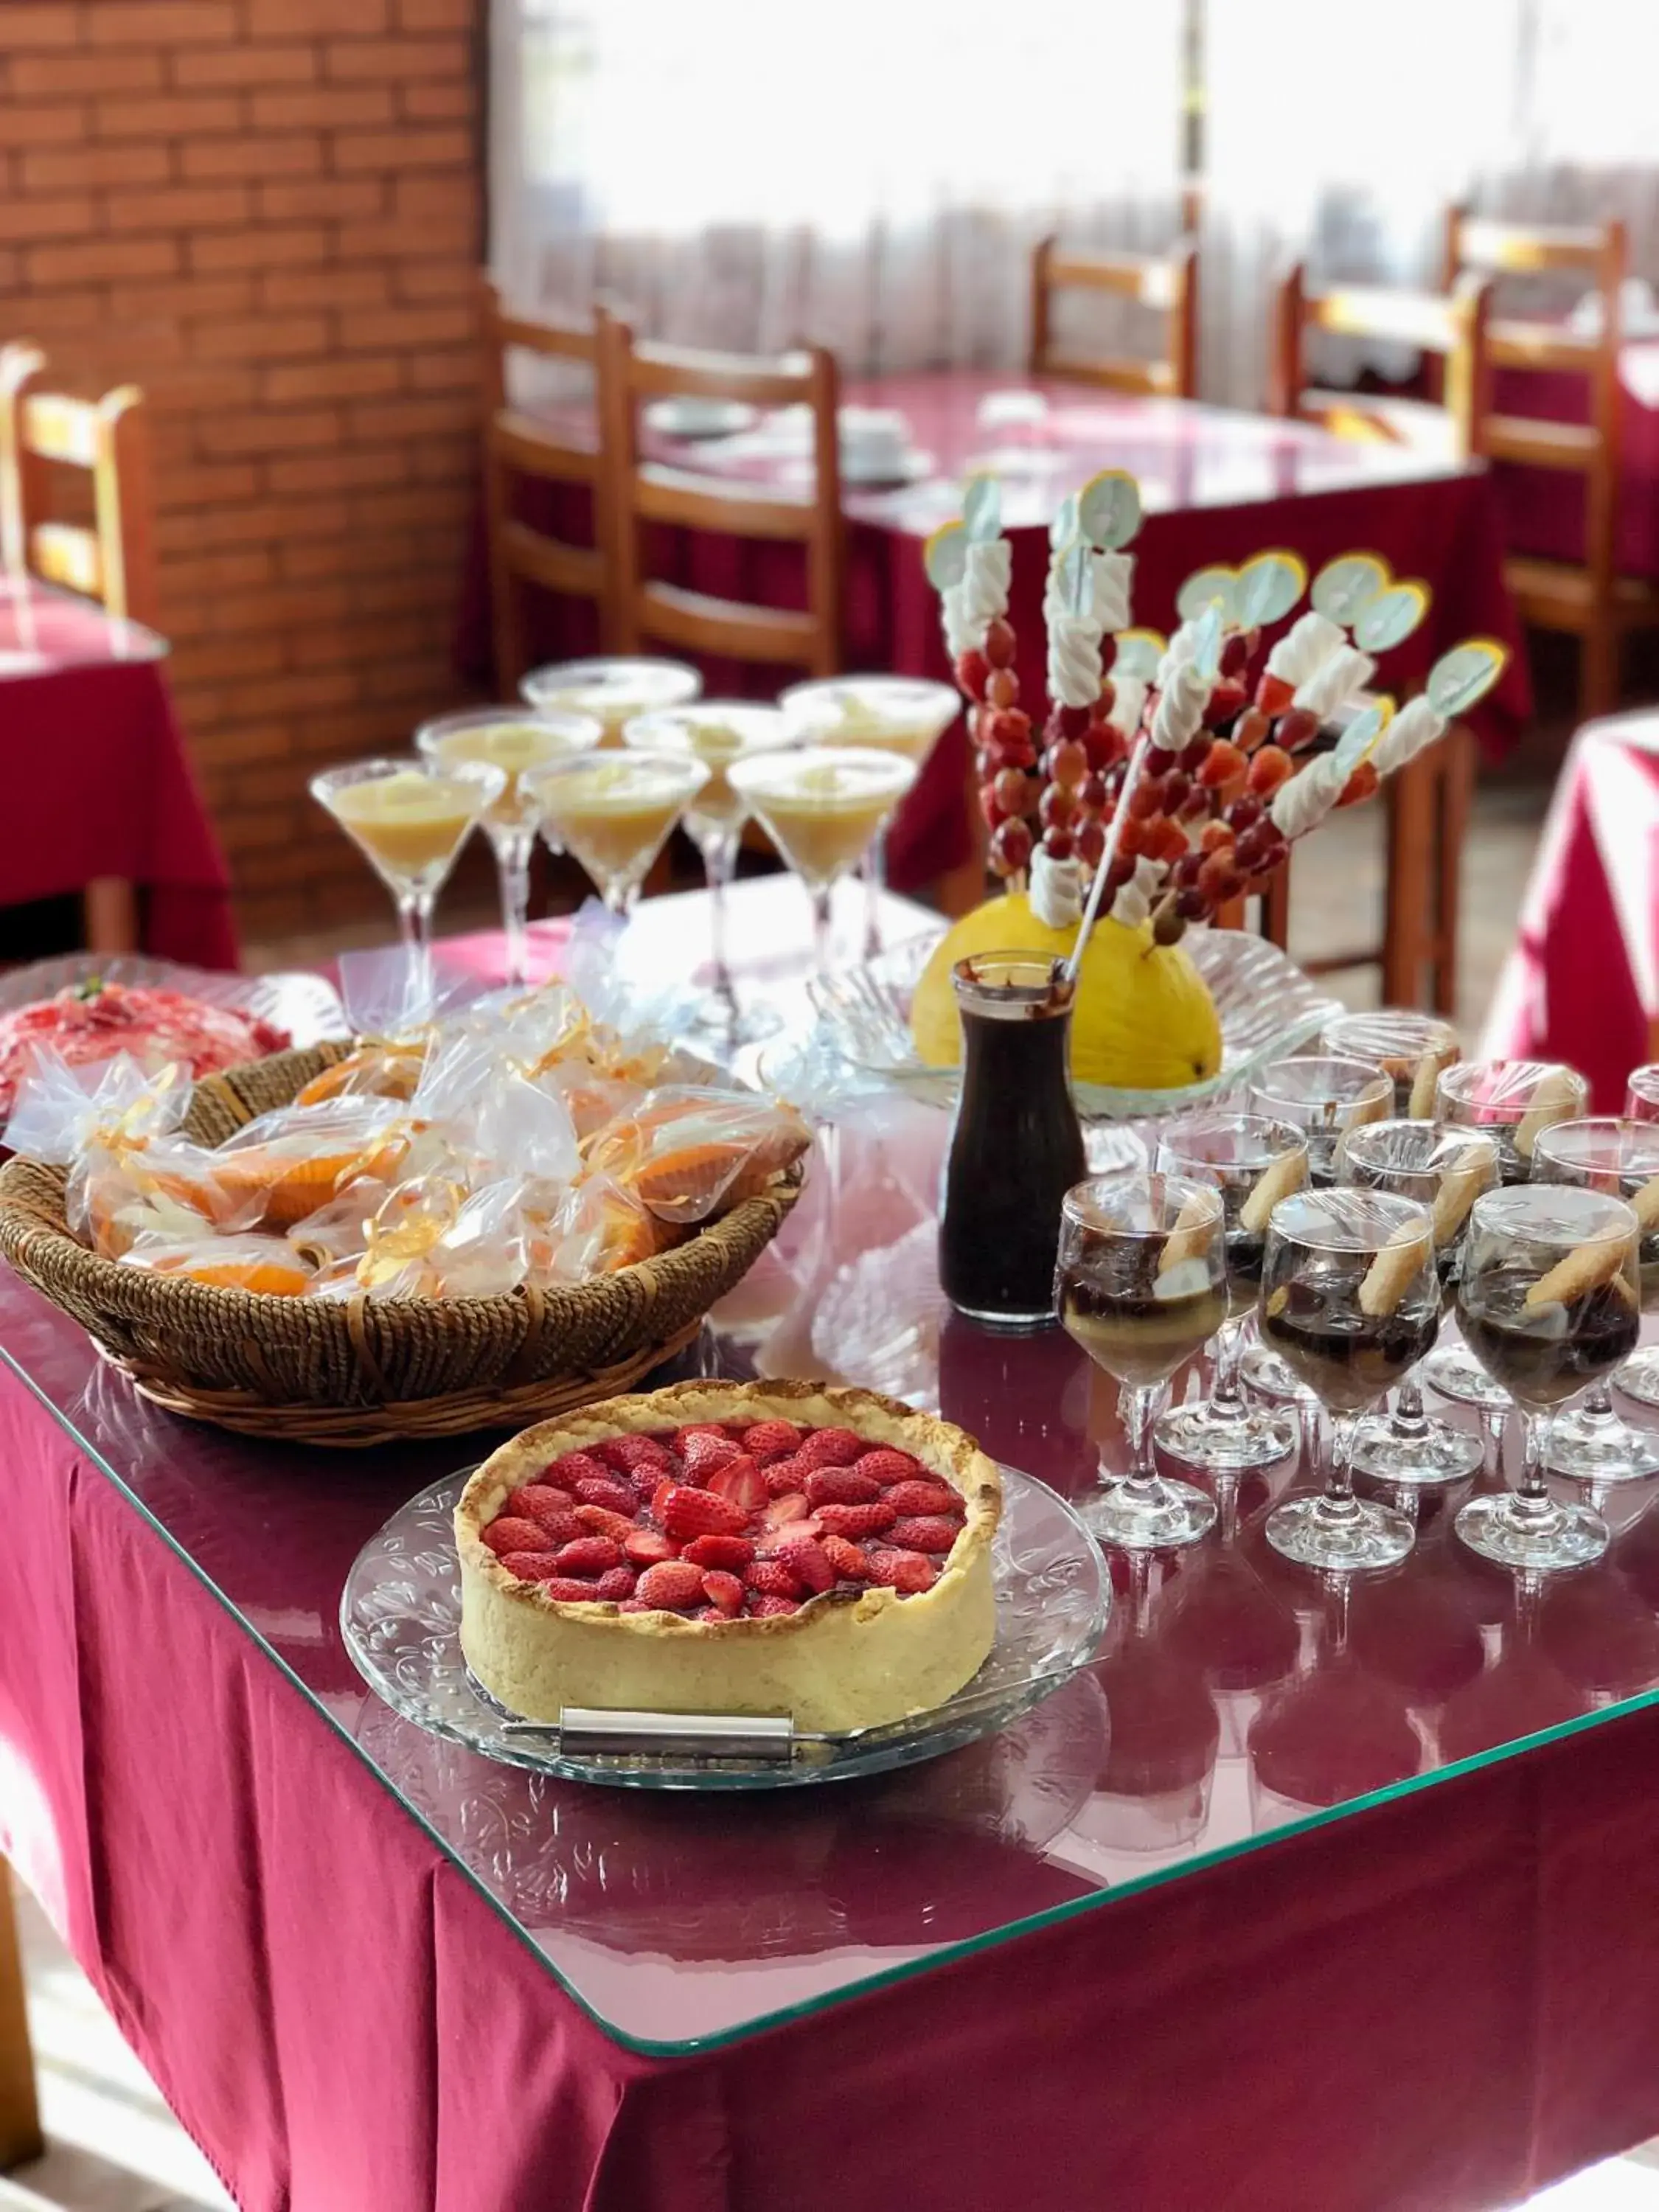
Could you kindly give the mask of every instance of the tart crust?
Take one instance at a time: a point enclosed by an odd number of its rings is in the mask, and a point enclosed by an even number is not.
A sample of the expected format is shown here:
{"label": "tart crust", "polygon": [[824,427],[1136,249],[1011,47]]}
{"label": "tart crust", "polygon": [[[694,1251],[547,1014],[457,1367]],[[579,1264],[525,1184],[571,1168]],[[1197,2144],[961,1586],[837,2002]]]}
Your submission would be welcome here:
{"label": "tart crust", "polygon": [[[532,1720],[556,1722],[562,1706],[748,1714],[790,1713],[801,1729],[841,1731],[893,1722],[940,1704],[972,1679],[991,1649],[995,1630],[991,1547],[1001,1507],[1000,1475],[975,1441],[951,1425],[869,1390],[786,1381],[750,1382],[693,1382],[599,1402],[530,1428],[496,1450],[468,1480],[454,1513],[461,1575],[463,1650],[476,1677],[508,1710]],[[663,1611],[623,1614],[611,1602],[558,1602],[507,1571],[479,1535],[511,1491],[531,1480],[562,1454],[622,1433],[658,1431],[702,1420],[750,1423],[779,1417],[807,1427],[845,1426],[872,1444],[902,1448],[964,1497],[965,1525],[929,1589],[906,1596],[884,1587],[810,1599],[795,1613],[708,1624]]]}

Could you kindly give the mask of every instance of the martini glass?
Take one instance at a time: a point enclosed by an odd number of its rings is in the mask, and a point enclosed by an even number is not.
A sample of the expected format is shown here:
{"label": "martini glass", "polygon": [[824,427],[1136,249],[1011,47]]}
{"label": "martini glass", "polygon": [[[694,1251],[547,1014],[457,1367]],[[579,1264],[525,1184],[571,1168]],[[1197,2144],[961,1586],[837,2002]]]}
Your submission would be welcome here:
{"label": "martini glass", "polygon": [[[1589,1092],[1582,1077],[1561,1064],[1513,1060],[1458,1063],[1443,1073],[1437,1087],[1435,1119],[1445,1126],[1480,1127],[1498,1146],[1499,1182],[1508,1186],[1524,1182],[1529,1176],[1534,1145],[1545,1127],[1583,1115]],[[1450,1342],[1438,1348],[1425,1364],[1424,1378],[1439,1395],[1478,1408],[1496,1446],[1511,1406],[1510,1396],[1462,1342]]]}
{"label": "martini glass", "polygon": [[[1553,1126],[1540,1135],[1533,1150],[1532,1182],[1559,1183],[1601,1191],[1628,1200],[1643,1227],[1640,1257],[1644,1306],[1659,1298],[1659,1126],[1611,1117],[1596,1117]],[[1659,1473],[1659,1438],[1624,1421],[1614,1409],[1607,1378],[1594,1382],[1577,1407],[1557,1417],[1551,1429],[1549,1466],[1553,1472],[1593,1484],[1631,1480]],[[1653,1351],[1638,1355],[1612,1379],[1625,1390],[1632,1368],[1637,1369],[1635,1396],[1645,1401],[1644,1366],[1651,1373],[1655,1362]]]}
{"label": "martini glass", "polygon": [[621,746],[625,724],[641,714],[687,703],[699,696],[702,686],[700,672],[690,665],[665,659],[601,657],[544,665],[529,672],[521,681],[521,696],[538,711],[590,715],[600,722],[604,733],[599,743],[607,749]]}
{"label": "martini glass", "polygon": [[[1428,1121],[1404,1119],[1364,1125],[1345,1135],[1337,1157],[1341,1182],[1413,1200],[1431,1209],[1443,1303],[1453,1301],[1468,1223],[1475,1199],[1498,1182],[1497,1148],[1481,1131],[1443,1129]],[[1356,1469],[1377,1480],[1414,1491],[1475,1474],[1485,1452],[1479,1436],[1427,1415],[1421,1385],[1414,1371],[1401,1378],[1393,1413],[1363,1419],[1355,1431],[1352,1461]]]}
{"label": "martini glass", "polygon": [[700,762],[708,769],[708,780],[686,807],[684,826],[702,858],[710,902],[714,1001],[698,1024],[730,1048],[774,1035],[781,1024],[775,1012],[762,1006],[744,1010],[739,1005],[727,955],[726,891],[735,876],[741,832],[749,812],[748,803],[733,787],[726,772],[732,761],[783,748],[794,741],[780,709],[747,703],[699,701],[696,704],[662,709],[632,720],[624,726],[624,743],[630,748],[683,756]]}
{"label": "martini glass", "polygon": [[1502,1566],[1539,1573],[1587,1565],[1602,1555],[1609,1540],[1607,1522],[1588,1505],[1558,1504],[1547,1489],[1550,1416],[1589,1384],[1610,1375],[1633,1350],[1640,1329],[1638,1216],[1621,1199],[1583,1188],[1530,1184],[1491,1192],[1475,1202],[1458,1292],[1463,1333],[1469,1348],[1521,1408],[1525,1418],[1525,1452],[1518,1488],[1474,1498],[1458,1512],[1456,1534],[1474,1553]]}
{"label": "martini glass", "polygon": [[726,769],[727,780],[769,833],[787,861],[805,884],[812,899],[817,969],[822,977],[831,973],[831,896],[836,880],[856,866],[898,803],[914,786],[918,771],[915,762],[898,754],[873,749],[810,746],[738,758]]}
{"label": "martini glass", "polygon": [[[960,712],[961,698],[952,686],[925,679],[883,675],[856,675],[799,684],[783,691],[779,703],[794,737],[815,744],[872,748],[901,755],[915,763],[919,775],[943,733]],[[886,824],[881,825],[867,850],[863,866],[868,893],[865,957],[874,957],[882,949],[879,921],[880,896],[886,884]]]}
{"label": "martini glass", "polygon": [[1323,1052],[1370,1063],[1389,1076],[1395,1093],[1391,1112],[1396,1118],[1425,1120],[1433,1116],[1438,1076],[1462,1058],[1462,1048],[1452,1024],[1424,1012],[1384,1009],[1339,1015],[1326,1024],[1322,1041]]}
{"label": "martini glass", "polygon": [[527,925],[531,865],[539,813],[527,787],[526,776],[561,757],[599,746],[604,732],[595,717],[537,712],[501,705],[457,713],[428,722],[415,733],[417,750],[440,769],[478,761],[502,770],[505,789],[483,817],[483,827],[494,850],[498,870],[507,948],[507,981],[520,986],[527,981]]}
{"label": "martini glass", "polygon": [[357,844],[393,896],[403,942],[423,974],[429,975],[432,919],[435,901],[469,833],[504,793],[507,779],[502,769],[474,760],[441,765],[412,756],[361,760],[323,772],[312,779],[309,789]]}
{"label": "martini glass", "polygon": [[623,918],[632,913],[646,876],[684,809],[708,781],[708,771],[702,763],[683,754],[634,750],[622,753],[591,750],[558,761],[528,777],[532,799],[540,811],[543,831],[578,859],[611,911]]}
{"label": "martini glass", "polygon": [[1159,1133],[1158,1167],[1215,1185],[1222,1196],[1228,1294],[1227,1316],[1215,1339],[1213,1391],[1208,1400],[1170,1410],[1159,1417],[1154,1431],[1160,1448],[1216,1478],[1218,1486],[1243,1469],[1267,1465],[1294,1450],[1297,1434],[1292,1420],[1252,1406],[1239,1387],[1239,1367],[1257,1298],[1267,1224],[1273,1204],[1307,1181],[1307,1148],[1299,1130],[1262,1116],[1224,1109],[1176,1119]]}

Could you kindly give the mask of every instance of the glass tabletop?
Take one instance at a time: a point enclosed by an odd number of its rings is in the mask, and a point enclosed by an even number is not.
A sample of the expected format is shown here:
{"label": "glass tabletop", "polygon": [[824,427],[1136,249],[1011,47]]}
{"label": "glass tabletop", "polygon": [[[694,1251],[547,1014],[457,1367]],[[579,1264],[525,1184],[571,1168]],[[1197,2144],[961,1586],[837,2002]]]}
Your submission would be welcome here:
{"label": "glass tabletop", "polygon": [[[843,483],[843,502],[850,515],[921,537],[959,510],[963,479],[989,470],[1002,480],[1004,528],[1046,530],[1060,498],[1097,469],[1125,468],[1137,478],[1146,515],[1262,504],[1458,475],[1466,468],[1451,448],[1340,437],[1313,423],[1172,398],[1113,392],[1060,379],[969,370],[915,372],[850,386],[844,395],[849,404],[902,415],[915,460],[910,480],[885,489]],[[700,441],[693,451],[696,470],[799,488],[811,481],[811,459],[798,424],[776,415],[731,438]]]}
{"label": "glass tabletop", "polygon": [[167,641],[139,623],[110,616],[100,604],[58,589],[28,574],[0,574],[0,680],[37,677],[68,669],[126,661],[155,661],[168,653]]}
{"label": "glass tabletop", "polygon": [[[404,1499],[487,1448],[489,1440],[351,1454],[258,1444],[180,1421],[146,1404],[68,1321],[0,1270],[0,1345],[11,1365],[617,2040],[658,2054],[719,2044],[1147,1886],[1165,1881],[1650,1702],[1659,1686],[1659,1522],[1650,1483],[1613,1491],[1606,1508],[1616,1534],[1607,1560],[1528,1599],[1451,1538],[1451,1515],[1468,1486],[1425,1504],[1418,1549],[1400,1570],[1358,1581],[1347,1602],[1267,1548],[1261,1524],[1295,1473],[1248,1477],[1209,1539],[1135,1581],[1117,1558],[1115,1620],[1097,1662],[1006,1732],[906,1772],[757,1798],[659,1796],[559,1782],[495,1765],[404,1722],[364,1688],[337,1630],[340,1590],[356,1552]],[[1061,1333],[1000,1338],[950,1314],[937,1291],[933,1203],[947,1123],[937,1109],[878,1097],[848,1109],[780,1239],[718,1312],[697,1356],[706,1372],[841,1376],[942,1410],[1001,1459],[1076,1498],[1118,1446],[1112,1389]]]}
{"label": "glass tabletop", "polygon": [[[1005,528],[1046,531],[1060,498],[1100,467],[1125,468],[1137,477],[1147,515],[1255,505],[1457,476],[1468,468],[1450,447],[1339,436],[1315,423],[1178,399],[1109,392],[1059,378],[955,368],[915,372],[848,385],[843,395],[848,405],[902,414],[908,447],[902,481],[887,488],[843,481],[843,505],[851,517],[921,538],[959,511],[962,480],[982,470],[1001,478]],[[698,473],[803,490],[811,483],[810,426],[799,410],[769,413],[732,435],[675,441],[646,427],[645,448],[653,459]],[[591,414],[567,405],[537,407],[535,416],[565,442],[592,443]]]}

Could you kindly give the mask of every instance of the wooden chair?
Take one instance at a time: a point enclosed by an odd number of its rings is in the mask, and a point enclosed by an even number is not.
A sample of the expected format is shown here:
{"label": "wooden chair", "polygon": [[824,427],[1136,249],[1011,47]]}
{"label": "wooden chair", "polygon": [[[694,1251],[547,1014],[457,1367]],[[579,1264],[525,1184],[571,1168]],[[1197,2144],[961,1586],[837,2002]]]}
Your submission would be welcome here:
{"label": "wooden chair", "polygon": [[[1275,301],[1270,408],[1276,414],[1315,421],[1340,435],[1423,447],[1461,462],[1480,455],[1489,385],[1491,280],[1474,274],[1461,276],[1445,295],[1365,286],[1310,295],[1299,264],[1282,280]],[[1389,780],[1385,788],[1387,874],[1383,934],[1380,945],[1330,952],[1304,963],[1312,974],[1378,965],[1385,1004],[1425,1005],[1449,1016],[1455,1002],[1462,853],[1474,793],[1474,752],[1468,732],[1455,728]],[[1440,365],[1438,402],[1370,392],[1343,392],[1307,385],[1306,335],[1314,331],[1400,343],[1427,354]],[[1288,877],[1281,879],[1264,921],[1269,935],[1283,946],[1288,923]]]}
{"label": "wooden chair", "polygon": [[[153,626],[158,617],[158,599],[147,412],[141,390],[127,384],[91,401],[45,389],[45,356],[37,346],[19,341],[0,353],[0,559],[13,574],[27,570],[72,592],[100,601],[111,616]],[[84,896],[88,945],[100,953],[132,950],[139,936],[134,887],[119,878],[100,878],[88,885]],[[63,520],[52,514],[55,471],[82,471],[90,478],[91,521]]]}
{"label": "wooden chair", "polygon": [[40,2155],[45,2147],[40,2124],[9,1871],[5,1859],[0,1856],[0,2172]]}
{"label": "wooden chair", "polygon": [[[546,360],[584,364],[597,381],[598,347],[593,329],[513,316],[503,308],[496,286],[486,277],[481,283],[485,501],[497,688],[503,696],[514,694],[532,659],[526,640],[520,590],[526,584],[593,602],[598,611],[601,650],[612,643],[607,556],[609,536],[608,484],[600,459],[596,391],[592,440],[561,437],[552,425],[512,406],[508,397],[506,368],[508,349],[518,349]],[[515,516],[514,485],[521,477],[587,488],[592,501],[594,543],[585,547],[568,544]]]}
{"label": "wooden chair", "polygon": [[[1192,398],[1196,396],[1198,381],[1198,251],[1191,238],[1182,240],[1166,258],[1099,254],[1062,249],[1051,235],[1037,244],[1031,262],[1030,374],[1060,377],[1127,392]],[[1168,345],[1164,358],[1152,361],[1112,358],[1091,359],[1062,354],[1056,349],[1053,328],[1053,295],[1067,289],[1109,294],[1167,313]]]}
{"label": "wooden chair", "polygon": [[1506,580],[1523,620],[1539,628],[1577,635],[1581,646],[1580,710],[1584,719],[1607,713],[1619,702],[1620,647],[1626,630],[1659,623],[1659,592],[1646,580],[1620,577],[1616,566],[1620,429],[1620,359],[1621,290],[1629,265],[1625,228],[1618,222],[1587,228],[1530,227],[1484,219],[1455,206],[1446,216],[1445,264],[1449,276],[1474,269],[1497,277],[1562,273],[1583,276],[1601,301],[1600,333],[1577,332],[1559,320],[1492,318],[1488,351],[1493,366],[1514,371],[1565,371],[1588,381],[1588,420],[1581,423],[1539,419],[1488,406],[1478,430],[1480,449],[1493,459],[1578,474],[1584,479],[1585,558],[1582,567],[1518,554],[1505,562]]}
{"label": "wooden chair", "polygon": [[[1469,275],[1445,295],[1364,286],[1314,295],[1306,289],[1304,268],[1297,263],[1282,278],[1274,303],[1269,412],[1316,422],[1340,435],[1387,442],[1429,446],[1462,462],[1480,452],[1480,428],[1488,411],[1490,280]],[[1442,365],[1440,402],[1366,392],[1346,392],[1308,385],[1305,343],[1312,331],[1400,343],[1429,355]]]}
{"label": "wooden chair", "polygon": [[[830,676],[841,669],[844,556],[837,421],[839,380],[835,357],[822,347],[777,359],[729,356],[635,342],[629,325],[603,311],[599,319],[602,428],[614,528],[616,649],[633,653],[652,641],[691,654],[800,668],[811,675]],[[638,422],[642,404],[672,395],[732,400],[766,409],[802,404],[811,411],[814,483],[809,494],[697,474],[641,460]],[[741,538],[799,543],[805,549],[807,607],[796,611],[723,599],[648,575],[643,536],[647,526],[665,525]]]}
{"label": "wooden chair", "polygon": [[[1317,975],[1367,967],[1380,968],[1381,1004],[1401,1007],[1423,1006],[1449,1018],[1455,1013],[1462,855],[1473,799],[1476,752],[1470,731],[1454,724],[1442,738],[1389,779],[1385,787],[1385,871],[1382,942],[1355,950],[1344,947],[1301,960],[1304,972]],[[1255,902],[1255,927],[1283,951],[1288,948],[1291,872],[1288,862],[1273,880],[1265,897]],[[1221,927],[1250,927],[1246,902],[1240,899],[1217,914]]]}

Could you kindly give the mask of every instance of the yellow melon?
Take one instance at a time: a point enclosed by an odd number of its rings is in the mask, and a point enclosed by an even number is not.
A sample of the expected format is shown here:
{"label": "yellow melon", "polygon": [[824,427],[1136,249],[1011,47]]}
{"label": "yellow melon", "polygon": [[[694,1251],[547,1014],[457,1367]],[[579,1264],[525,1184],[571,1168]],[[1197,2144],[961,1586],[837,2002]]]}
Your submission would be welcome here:
{"label": "yellow melon", "polygon": [[[1075,1081],[1103,1086],[1162,1090],[1181,1087],[1212,1076],[1222,1065],[1220,1025],[1206,986],[1183,946],[1157,946],[1149,925],[1132,928],[1109,918],[1097,922],[1085,955],[1072,1026],[1071,1066]],[[911,1021],[918,1054],[930,1066],[951,1066],[961,1061],[961,1033],[951,981],[951,967],[963,957],[995,951],[1018,951],[1063,957],[1072,948],[1076,929],[1053,930],[1036,918],[1024,893],[993,898],[957,922],[935,950],[919,982]]]}

